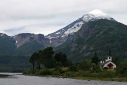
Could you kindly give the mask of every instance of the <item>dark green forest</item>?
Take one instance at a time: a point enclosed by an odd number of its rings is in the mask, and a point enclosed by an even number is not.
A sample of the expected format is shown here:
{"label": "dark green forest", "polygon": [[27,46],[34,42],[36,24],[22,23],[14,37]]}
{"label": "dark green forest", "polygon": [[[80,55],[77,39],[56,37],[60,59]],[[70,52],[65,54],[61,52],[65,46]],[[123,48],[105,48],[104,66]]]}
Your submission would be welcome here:
{"label": "dark green forest", "polygon": [[[112,54],[113,57],[117,57],[121,60],[127,60],[127,36],[127,26],[118,22],[114,21],[104,20],[96,20],[98,21],[93,21],[85,23],[77,33],[75,33],[72,39],[67,41],[56,48],[54,48],[53,52],[54,52],[49,61],[53,62],[49,64],[53,65],[51,66],[52,67],[56,65],[63,65],[63,59],[59,60],[54,57],[56,55],[65,55],[65,53],[67,58],[70,62],[70,60],[74,63],[79,62],[83,60],[90,60],[94,54],[96,52],[99,57],[101,60],[105,59],[108,54],[108,50],[110,46]],[[13,38],[6,35],[2,36],[0,36],[0,71],[13,71],[17,70],[21,71],[24,69],[29,69],[30,67],[29,59],[34,52],[41,54],[41,60],[38,62],[42,62],[41,63],[42,68],[44,66],[51,67],[46,62],[47,62],[47,58],[42,54],[45,52],[45,47],[41,44],[36,41],[32,40],[33,41],[28,42],[21,46],[17,48],[15,45],[16,42],[15,41]],[[40,49],[40,53],[39,51]]]}
{"label": "dark green forest", "polygon": [[127,59],[127,36],[127,26],[118,22],[107,20],[103,20],[92,21],[84,24],[83,25],[80,30],[76,33],[75,32],[74,38],[71,43],[65,46],[64,48],[58,50],[67,54],[68,57],[74,62],[81,61],[79,60],[86,59],[91,59],[91,58],[95,51],[98,54],[102,60],[103,59],[108,55],[108,48],[110,47],[112,52],[112,56],[116,56],[120,58],[121,59]]}
{"label": "dark green forest", "polygon": [[3,72],[23,72],[21,71],[30,69],[30,64],[28,60],[29,60],[30,56],[13,56],[7,55],[9,56],[0,56],[0,71]]}

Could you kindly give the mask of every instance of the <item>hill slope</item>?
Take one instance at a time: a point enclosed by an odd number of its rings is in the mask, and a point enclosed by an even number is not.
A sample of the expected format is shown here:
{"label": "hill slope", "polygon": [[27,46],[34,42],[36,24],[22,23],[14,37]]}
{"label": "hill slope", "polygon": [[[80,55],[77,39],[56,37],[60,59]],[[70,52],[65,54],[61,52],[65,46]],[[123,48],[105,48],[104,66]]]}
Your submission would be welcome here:
{"label": "hill slope", "polygon": [[53,33],[49,34],[46,36],[44,37],[49,38],[50,42],[50,45],[54,47],[56,47],[60,45],[65,42],[68,38],[68,36],[71,36],[75,33],[81,28],[84,23],[91,21],[95,21],[100,19],[104,19],[114,21],[116,20],[114,19],[107,14],[98,9],[94,9],[96,10],[92,10],[91,12],[85,14],[80,18],[76,20],[70,24],[61,29],[60,29],[57,31]]}
{"label": "hill slope", "polygon": [[79,61],[83,59],[90,58],[95,54],[92,54],[96,51],[99,57],[104,58],[108,55],[108,52],[109,46],[112,52],[112,56],[117,56],[121,58],[126,58],[127,54],[127,37],[127,26],[122,24],[115,21],[105,20],[98,20],[96,21],[92,21],[84,24],[81,28],[77,33],[75,33],[73,41],[63,49],[61,50],[64,51],[66,54],[67,52],[68,57],[75,62]]}
{"label": "hill slope", "polygon": [[13,54],[16,47],[15,44],[15,40],[13,40],[13,38],[5,34],[1,33],[0,34],[0,56],[5,55],[10,55],[11,54],[12,55]]}

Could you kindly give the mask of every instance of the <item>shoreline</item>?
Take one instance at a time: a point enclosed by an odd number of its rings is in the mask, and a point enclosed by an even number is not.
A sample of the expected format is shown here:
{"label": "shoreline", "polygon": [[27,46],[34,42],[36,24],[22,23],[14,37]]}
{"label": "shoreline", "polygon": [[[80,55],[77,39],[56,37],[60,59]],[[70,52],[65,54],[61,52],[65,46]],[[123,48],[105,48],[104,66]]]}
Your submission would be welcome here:
{"label": "shoreline", "polygon": [[[127,78],[104,78],[90,77],[81,77],[77,76],[73,77],[69,77],[58,75],[37,75],[33,74],[35,75],[31,74],[23,74],[23,73],[20,75],[28,76],[32,76],[45,77],[49,77],[60,78],[64,78],[62,79],[67,78],[72,79],[83,80],[92,81],[90,80],[103,81],[108,81],[121,82],[127,82]],[[6,78],[12,75],[9,75],[5,73],[4,74],[0,74],[0,78]]]}
{"label": "shoreline", "polygon": [[32,72],[31,70],[23,72],[23,75],[34,76],[41,76],[45,77],[49,76],[59,78],[68,78],[73,79],[86,80],[90,81],[93,80],[108,81],[124,82],[127,82],[127,77],[125,76],[122,77],[122,75],[120,76],[116,75],[114,71],[110,71],[98,72],[99,73],[88,71],[82,71],[82,70],[74,72],[74,71],[63,70],[63,67],[62,70],[58,71],[60,70],[50,69],[45,69],[47,70],[43,69],[39,71]]}
{"label": "shoreline", "polygon": [[121,82],[127,82],[127,78],[102,78],[88,77],[78,77],[80,76],[74,77],[68,77],[56,75],[31,75],[27,74],[23,74],[21,75],[32,76],[44,77],[48,77],[59,78],[64,78],[62,79],[66,78],[73,79],[81,80],[85,80],[92,81],[90,80],[103,81],[108,81]]}
{"label": "shoreline", "polygon": [[88,77],[72,77],[72,79],[87,80],[89,81],[94,80],[105,81],[109,81],[122,82],[127,82],[127,78],[100,78]]}
{"label": "shoreline", "polygon": [[10,76],[11,75],[4,74],[0,74],[0,78],[6,78]]}

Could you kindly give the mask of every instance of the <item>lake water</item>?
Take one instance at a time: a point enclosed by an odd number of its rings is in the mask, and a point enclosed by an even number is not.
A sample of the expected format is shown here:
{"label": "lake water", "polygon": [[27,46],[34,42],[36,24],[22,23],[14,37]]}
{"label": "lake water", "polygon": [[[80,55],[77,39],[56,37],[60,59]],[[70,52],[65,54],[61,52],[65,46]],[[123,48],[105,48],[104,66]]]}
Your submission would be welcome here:
{"label": "lake water", "polygon": [[[11,73],[8,73],[9,75],[13,75],[8,77],[9,78],[0,78],[0,85],[127,85],[127,83],[123,82],[118,82],[110,81],[112,82],[108,81],[96,81],[90,80],[92,81],[82,80],[71,79],[65,78],[64,79],[62,78],[46,77],[29,76],[19,75]],[[6,72],[5,74],[7,74]]]}

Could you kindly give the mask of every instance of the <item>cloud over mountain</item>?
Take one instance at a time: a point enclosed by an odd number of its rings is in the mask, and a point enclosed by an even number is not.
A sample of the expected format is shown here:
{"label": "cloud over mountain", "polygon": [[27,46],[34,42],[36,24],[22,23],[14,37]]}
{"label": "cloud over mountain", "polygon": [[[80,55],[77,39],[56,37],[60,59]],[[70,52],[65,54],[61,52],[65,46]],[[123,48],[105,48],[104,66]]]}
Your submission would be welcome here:
{"label": "cloud over mountain", "polygon": [[62,28],[67,25],[71,22],[83,15],[83,14],[88,12],[96,8],[100,9],[105,12],[109,14],[114,18],[119,21],[125,24],[127,24],[127,21],[124,19],[127,19],[127,15],[126,17],[127,11],[126,12],[127,4],[126,6],[127,1],[125,0],[104,0],[106,1],[98,0],[99,1],[93,0],[52,0],[0,0],[0,32],[2,32],[6,33],[10,35],[14,35],[23,32],[30,32],[37,33],[48,34]]}

